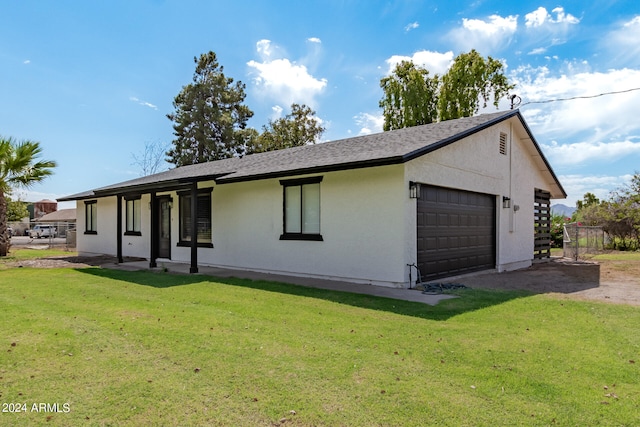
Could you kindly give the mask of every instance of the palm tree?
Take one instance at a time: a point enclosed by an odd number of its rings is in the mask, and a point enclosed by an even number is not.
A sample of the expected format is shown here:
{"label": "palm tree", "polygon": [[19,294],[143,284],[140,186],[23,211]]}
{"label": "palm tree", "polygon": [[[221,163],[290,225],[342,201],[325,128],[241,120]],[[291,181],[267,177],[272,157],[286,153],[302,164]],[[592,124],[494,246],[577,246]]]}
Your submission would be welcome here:
{"label": "palm tree", "polygon": [[53,173],[52,168],[56,167],[56,161],[37,161],[42,151],[39,142],[24,140],[19,142],[11,138],[0,138],[0,256],[7,256],[9,238],[7,230],[7,203],[4,194],[11,194],[13,187],[23,187],[27,188],[49,176]]}

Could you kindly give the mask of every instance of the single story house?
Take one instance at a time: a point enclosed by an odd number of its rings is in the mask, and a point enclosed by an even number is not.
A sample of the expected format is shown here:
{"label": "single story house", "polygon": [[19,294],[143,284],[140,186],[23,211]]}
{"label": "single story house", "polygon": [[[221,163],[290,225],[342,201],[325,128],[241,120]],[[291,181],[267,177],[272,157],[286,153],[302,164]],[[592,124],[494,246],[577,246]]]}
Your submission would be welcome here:
{"label": "single story house", "polygon": [[53,212],[48,213],[39,218],[34,220],[34,222],[45,223],[61,223],[59,222],[68,223],[76,223],[76,211],[75,207],[70,209],[63,209],[57,210]]}
{"label": "single story house", "polygon": [[39,218],[34,220],[34,223],[43,224],[50,224],[56,227],[56,237],[67,237],[69,230],[75,229],[76,225],[76,211],[75,207],[70,209],[62,209],[51,212],[44,215]]}
{"label": "single story house", "polygon": [[77,249],[82,254],[107,254],[148,258],[151,267],[161,261],[189,263],[191,273],[203,265],[346,281],[394,287],[410,287],[416,280],[418,269],[424,281],[486,269],[502,271],[529,267],[535,258],[549,257],[550,199],[567,198],[564,190],[519,111],[511,110],[317,144],[186,166],[65,197],[59,201],[77,200]]}

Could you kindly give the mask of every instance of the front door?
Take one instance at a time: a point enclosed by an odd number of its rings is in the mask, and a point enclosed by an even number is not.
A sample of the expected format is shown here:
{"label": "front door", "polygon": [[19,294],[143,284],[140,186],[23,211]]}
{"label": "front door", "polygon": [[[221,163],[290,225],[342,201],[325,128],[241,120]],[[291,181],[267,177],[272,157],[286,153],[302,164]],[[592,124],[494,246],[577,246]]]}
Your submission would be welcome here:
{"label": "front door", "polygon": [[158,201],[159,208],[158,235],[158,258],[162,258],[171,259],[171,198],[159,198]]}

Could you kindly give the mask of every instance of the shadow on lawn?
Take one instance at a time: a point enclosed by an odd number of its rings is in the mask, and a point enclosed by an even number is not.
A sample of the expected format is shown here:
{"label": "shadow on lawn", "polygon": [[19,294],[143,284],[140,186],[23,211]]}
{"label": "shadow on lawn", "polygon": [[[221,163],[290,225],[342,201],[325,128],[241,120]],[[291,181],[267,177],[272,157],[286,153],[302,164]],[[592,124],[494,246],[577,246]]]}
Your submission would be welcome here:
{"label": "shadow on lawn", "polygon": [[399,300],[376,296],[308,287],[291,284],[269,281],[232,278],[222,278],[203,275],[186,275],[145,271],[127,271],[97,268],[81,268],[76,271],[105,278],[158,288],[166,288],[208,282],[213,286],[217,283],[303,297],[320,299],[332,302],[366,309],[386,311],[398,314],[433,320],[446,320],[451,317],[500,304],[519,298],[531,296],[532,293],[520,290],[495,290],[465,289],[450,293],[459,297],[444,300],[433,306],[422,303]]}

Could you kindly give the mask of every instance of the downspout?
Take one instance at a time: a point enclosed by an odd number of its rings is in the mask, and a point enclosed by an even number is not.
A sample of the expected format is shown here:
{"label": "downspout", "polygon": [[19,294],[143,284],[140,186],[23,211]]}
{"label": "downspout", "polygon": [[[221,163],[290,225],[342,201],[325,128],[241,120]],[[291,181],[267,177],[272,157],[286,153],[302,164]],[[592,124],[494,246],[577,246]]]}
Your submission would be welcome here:
{"label": "downspout", "polygon": [[516,227],[513,207],[515,206],[515,202],[512,197],[513,193],[513,168],[512,164],[513,158],[513,125],[510,120],[509,143],[509,148],[508,146],[509,154],[509,194],[508,196],[511,201],[511,205],[509,209],[509,230],[512,234],[514,232]]}

